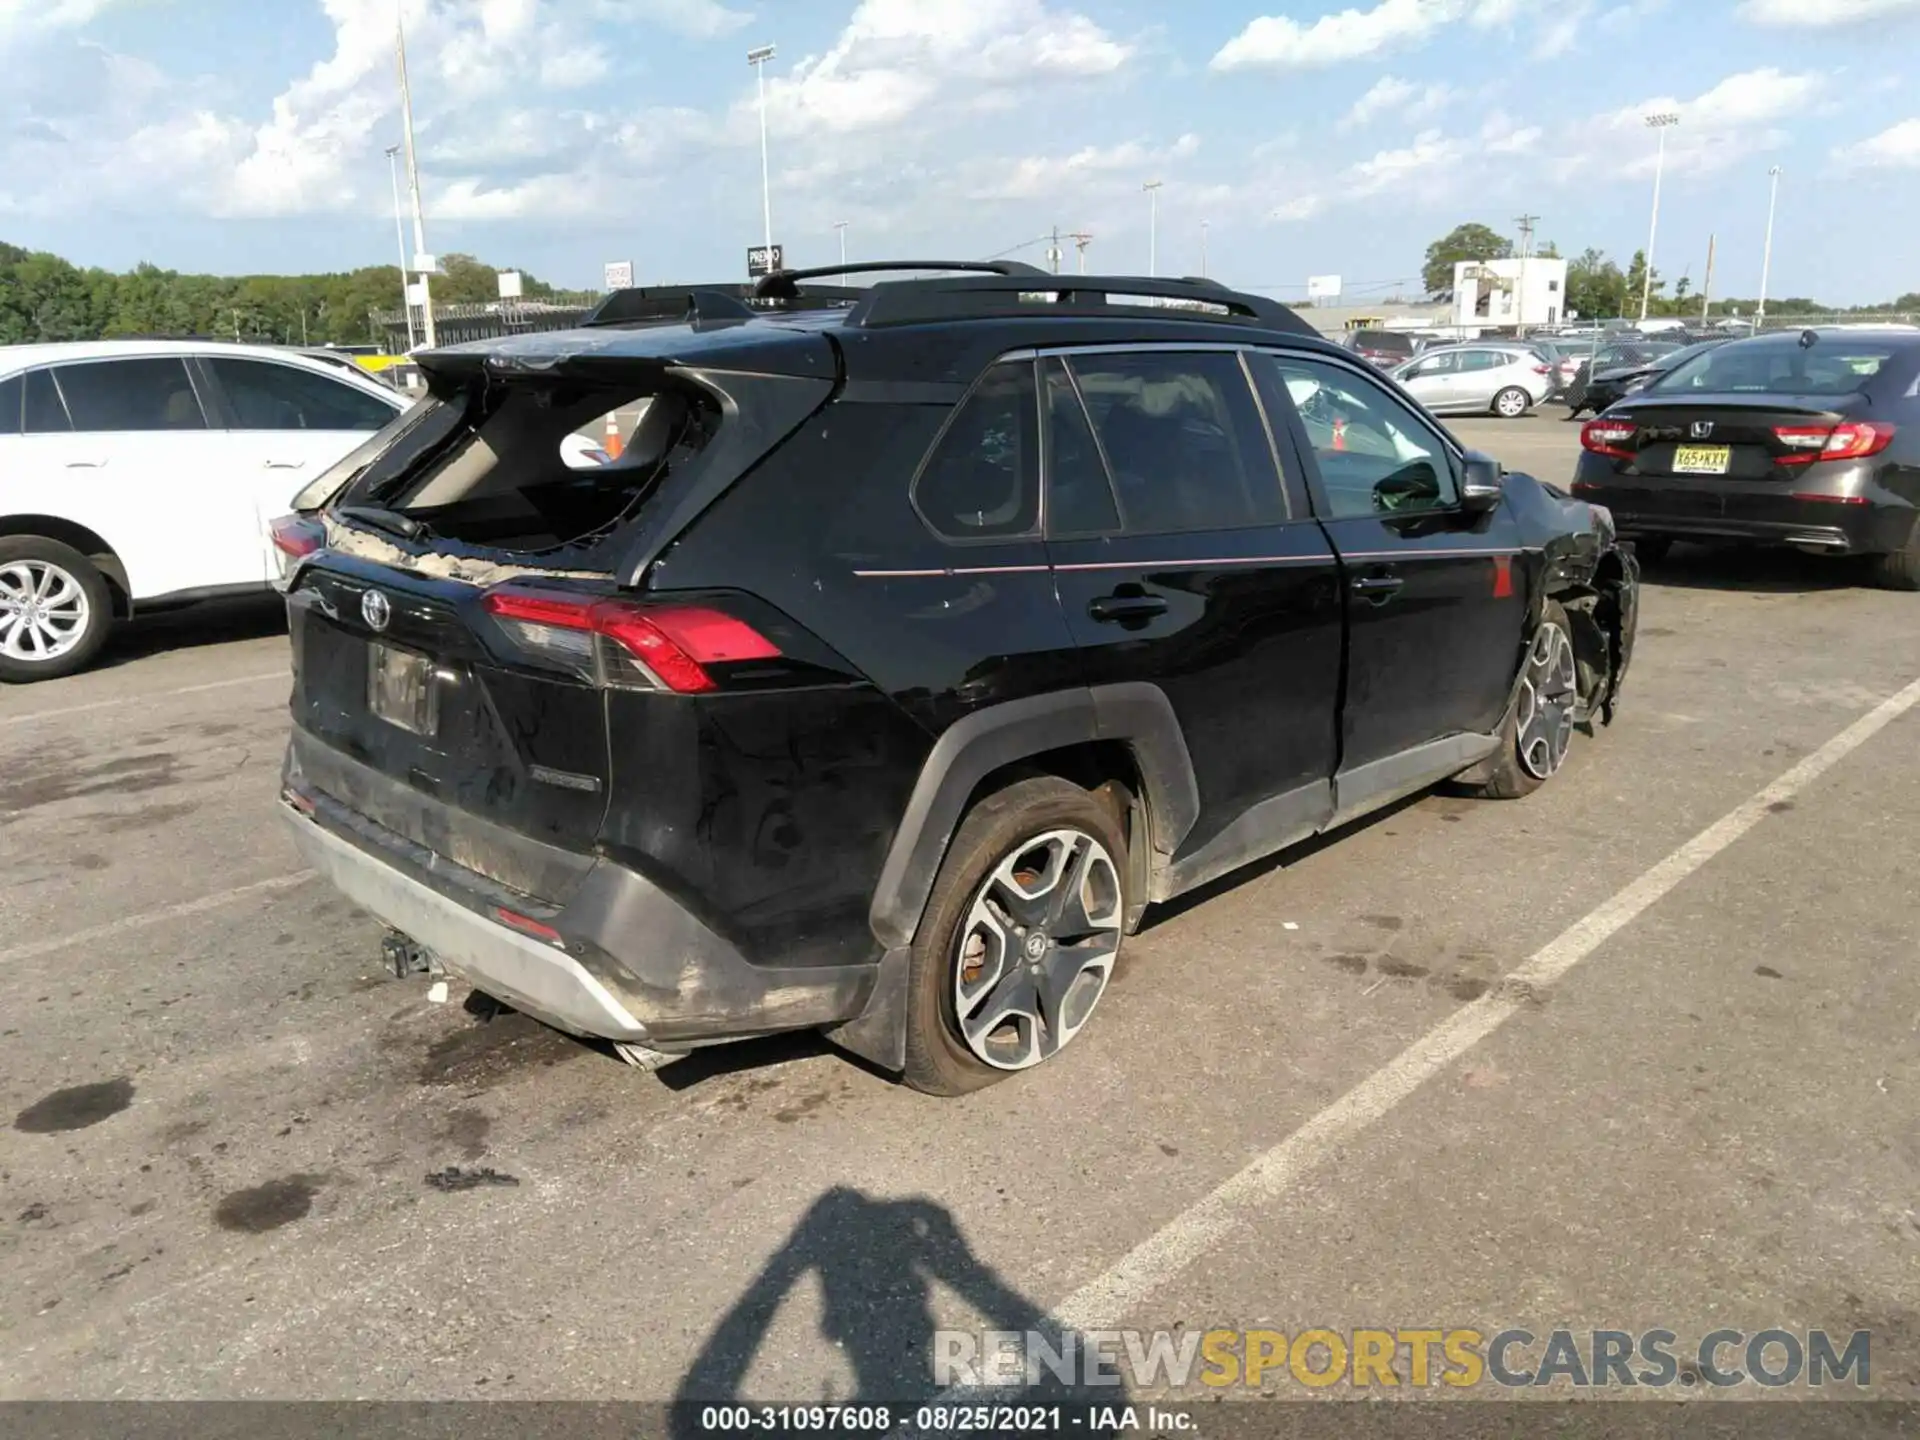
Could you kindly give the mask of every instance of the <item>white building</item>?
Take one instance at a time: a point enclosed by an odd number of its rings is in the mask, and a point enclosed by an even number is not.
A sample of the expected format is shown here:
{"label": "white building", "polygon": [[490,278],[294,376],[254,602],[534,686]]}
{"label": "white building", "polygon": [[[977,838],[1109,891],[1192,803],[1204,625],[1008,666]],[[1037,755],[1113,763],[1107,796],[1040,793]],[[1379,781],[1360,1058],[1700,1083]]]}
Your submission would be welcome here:
{"label": "white building", "polygon": [[1453,323],[1458,326],[1487,328],[1553,325],[1564,321],[1567,262],[1563,258],[1528,257],[1457,263],[1454,269]]}

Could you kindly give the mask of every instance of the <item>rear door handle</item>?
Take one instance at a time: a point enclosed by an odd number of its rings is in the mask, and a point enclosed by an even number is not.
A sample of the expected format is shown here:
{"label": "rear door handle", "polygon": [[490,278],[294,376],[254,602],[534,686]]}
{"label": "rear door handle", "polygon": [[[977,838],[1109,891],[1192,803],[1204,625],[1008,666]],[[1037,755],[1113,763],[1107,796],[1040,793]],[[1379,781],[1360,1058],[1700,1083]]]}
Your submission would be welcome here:
{"label": "rear door handle", "polygon": [[300,469],[307,463],[303,460],[283,460],[267,459],[265,463],[265,468],[274,469]]}
{"label": "rear door handle", "polygon": [[1375,604],[1383,604],[1400,591],[1405,583],[1403,578],[1390,575],[1370,575],[1356,578],[1351,583],[1351,590]]}
{"label": "rear door handle", "polygon": [[77,459],[65,462],[65,468],[103,468],[107,462],[103,459]]}
{"label": "rear door handle", "polygon": [[1122,622],[1145,619],[1165,614],[1169,606],[1164,598],[1150,595],[1128,595],[1115,594],[1093,598],[1088,604],[1088,613],[1094,620],[1104,622]]}

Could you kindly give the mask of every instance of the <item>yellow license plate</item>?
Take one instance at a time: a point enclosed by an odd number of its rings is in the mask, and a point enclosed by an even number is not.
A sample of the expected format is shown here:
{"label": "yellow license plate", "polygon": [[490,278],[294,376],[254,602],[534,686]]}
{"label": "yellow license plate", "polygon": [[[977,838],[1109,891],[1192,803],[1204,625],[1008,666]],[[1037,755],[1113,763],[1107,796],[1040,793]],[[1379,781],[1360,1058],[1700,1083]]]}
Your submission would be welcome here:
{"label": "yellow license plate", "polygon": [[1724,475],[1730,467],[1731,450],[1728,446],[1683,446],[1676,447],[1672,468],[1676,474]]}

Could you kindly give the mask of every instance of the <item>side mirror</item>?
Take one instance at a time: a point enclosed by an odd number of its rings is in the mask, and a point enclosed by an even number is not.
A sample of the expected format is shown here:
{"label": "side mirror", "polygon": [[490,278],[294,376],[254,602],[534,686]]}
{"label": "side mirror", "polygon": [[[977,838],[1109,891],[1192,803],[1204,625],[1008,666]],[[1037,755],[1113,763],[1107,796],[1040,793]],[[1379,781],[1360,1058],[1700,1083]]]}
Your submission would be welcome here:
{"label": "side mirror", "polygon": [[1503,491],[1504,468],[1496,458],[1482,452],[1470,451],[1465,454],[1461,491],[1461,502],[1464,509],[1472,513],[1480,513],[1491,509],[1498,503]]}

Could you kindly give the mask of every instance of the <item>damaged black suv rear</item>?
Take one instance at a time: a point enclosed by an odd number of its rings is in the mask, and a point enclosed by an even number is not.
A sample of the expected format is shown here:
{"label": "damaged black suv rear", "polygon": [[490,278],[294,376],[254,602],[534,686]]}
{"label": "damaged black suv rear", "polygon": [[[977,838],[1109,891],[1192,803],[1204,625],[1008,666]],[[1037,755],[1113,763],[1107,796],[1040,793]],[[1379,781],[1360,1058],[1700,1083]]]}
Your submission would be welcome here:
{"label": "damaged black suv rear", "polygon": [[[483,993],[645,1062],[718,1041],[809,1026],[935,1093],[963,1092],[1046,1060],[1084,1028],[1146,907],[1450,776],[1517,797],[1557,772],[1575,729],[1610,716],[1632,651],[1638,571],[1605,512],[1461,449],[1407,394],[1276,304],[1201,281],[1059,276],[995,264],[885,267],[943,273],[844,289],[785,271],[754,286],[618,292],[583,329],[460,346],[421,357],[430,398],[311,487],[277,529],[296,678],[283,802],[302,852],[345,893]],[[580,457],[609,414],[624,438],[616,456]]]}

